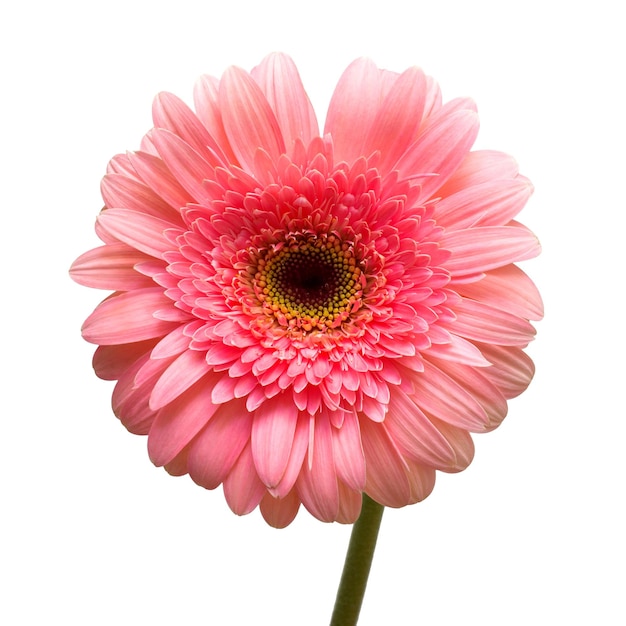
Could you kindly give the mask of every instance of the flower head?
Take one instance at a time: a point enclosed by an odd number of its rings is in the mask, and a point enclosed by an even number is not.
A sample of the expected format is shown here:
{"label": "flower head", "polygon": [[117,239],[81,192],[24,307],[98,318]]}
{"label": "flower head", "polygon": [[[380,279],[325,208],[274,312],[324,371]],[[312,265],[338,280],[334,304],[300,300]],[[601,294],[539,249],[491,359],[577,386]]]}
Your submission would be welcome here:
{"label": "flower head", "polygon": [[280,527],[291,523],[301,504],[319,520],[351,523],[358,517],[363,492],[385,506],[400,507],[424,499],[433,489],[436,470],[456,473],[469,465],[474,451],[470,432],[491,431],[505,418],[508,400],[525,390],[533,375],[533,364],[523,351],[535,332],[529,321],[542,317],[541,299],[531,280],[514,264],[540,253],[536,237],[514,219],[533,190],[510,157],[494,151],[470,151],[479,127],[474,102],[460,98],[443,105],[438,85],[416,67],[399,74],[377,69],[370,60],[356,60],[342,75],[330,103],[323,135],[294,64],[286,55],[272,54],[250,73],[230,67],[219,80],[205,75],[195,86],[195,113],[173,94],[159,94],[153,106],[154,127],[144,138],[139,151],[113,157],[101,185],[105,205],[95,227],[104,245],[77,258],[70,273],[80,284],[114,291],[84,322],[83,338],[98,345],[93,362],[98,377],[117,381],[113,394],[113,410],[130,432],[147,435],[150,459],[174,475],[186,474],[209,490],[221,485],[232,511],[243,515],[258,507],[269,524]]}

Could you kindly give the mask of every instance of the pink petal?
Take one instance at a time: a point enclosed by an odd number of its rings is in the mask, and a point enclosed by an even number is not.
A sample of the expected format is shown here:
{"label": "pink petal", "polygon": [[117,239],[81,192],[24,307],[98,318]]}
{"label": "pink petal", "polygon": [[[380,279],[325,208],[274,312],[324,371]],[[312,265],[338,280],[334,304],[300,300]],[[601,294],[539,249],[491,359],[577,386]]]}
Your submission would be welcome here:
{"label": "pink petal", "polygon": [[[212,401],[217,404],[222,404],[236,398],[235,389],[240,379],[230,377],[229,375],[225,375],[217,382],[212,391]],[[256,379],[255,381],[255,387],[256,385]]]}
{"label": "pink petal", "polygon": [[299,413],[298,419],[288,462],[280,482],[273,488],[270,491],[274,496],[283,497],[287,495],[293,487],[301,471],[304,458],[309,446],[311,421],[308,415],[304,413]]}
{"label": "pink petal", "polygon": [[420,463],[440,470],[459,471],[467,467],[463,463],[467,456],[461,449],[458,453],[445,436],[421,410],[413,399],[400,390],[394,390],[393,397],[385,424],[389,436],[395,443],[398,449]]}
{"label": "pink petal", "polygon": [[161,359],[177,356],[189,348],[190,339],[194,332],[204,324],[200,321],[193,321],[188,324],[180,326],[163,338],[154,348],[151,354],[152,359]]}
{"label": "pink petal", "polygon": [[541,248],[535,235],[527,229],[517,226],[488,226],[448,232],[444,234],[440,242],[441,246],[451,251],[451,258],[445,262],[445,267],[454,275],[462,276],[481,273],[516,262],[532,258],[540,254]]}
{"label": "pink petal", "polygon": [[485,369],[484,373],[501,391],[507,399],[516,397],[526,389],[534,376],[535,368],[531,358],[519,348],[515,347],[482,344],[478,344],[485,357],[492,363],[491,367]]}
{"label": "pink petal", "polygon": [[145,354],[121,375],[112,393],[112,407],[115,414],[131,433],[143,435],[147,435],[157,415],[149,407],[148,400],[151,388],[149,380],[146,385],[135,385],[135,378],[136,374],[150,357]]}
{"label": "pink petal", "polygon": [[339,509],[337,515],[336,521],[343,524],[353,524],[358,518],[360,514],[362,506],[362,491],[355,491],[340,482],[338,483],[339,495]]}
{"label": "pink petal", "polygon": [[271,526],[275,528],[283,528],[287,526],[292,522],[296,515],[300,506],[300,502],[295,489],[283,498],[277,498],[267,493],[260,502],[260,510],[266,522]]}
{"label": "pink petal", "polygon": [[158,159],[158,152],[151,139],[150,133],[145,134],[140,141],[140,152],[157,157]]}
{"label": "pink petal", "polygon": [[443,199],[436,205],[435,216],[438,225],[445,227],[450,230],[459,230],[476,226],[500,226],[506,224],[521,211],[533,191],[533,187],[528,180],[522,177],[508,180],[494,180],[464,189]]}
{"label": "pink petal", "polygon": [[215,165],[226,165],[226,161],[218,144],[193,112],[181,99],[171,93],[161,92],[155,99],[153,103],[153,113],[154,127],[169,130],[179,137],[206,161]]}
{"label": "pink petal", "polygon": [[252,71],[251,75],[259,85],[275,115],[281,130],[287,148],[290,153],[295,141],[300,138],[306,146],[314,137],[319,135],[319,130],[314,110],[301,82],[300,76],[292,59],[285,54],[275,53],[266,57],[259,66]]}
{"label": "pink petal", "polygon": [[102,212],[98,217],[98,222],[103,230],[121,242],[150,256],[162,259],[165,252],[172,249],[172,244],[164,237],[164,232],[173,227],[170,222],[145,214],[126,209],[112,208]]}
{"label": "pink petal", "polygon": [[226,158],[228,162],[234,165],[239,165],[228,140],[223,124],[218,100],[219,96],[219,80],[211,76],[204,75],[197,82],[194,88],[194,102],[198,117],[210,134],[215,139]]}
{"label": "pink petal", "polygon": [[265,487],[258,477],[255,468],[249,440],[248,443],[238,458],[224,482],[223,486],[225,498],[232,511],[238,515],[245,515],[251,512],[259,503],[266,492]]}
{"label": "pink petal", "polygon": [[366,479],[365,461],[361,439],[358,419],[354,413],[346,411],[341,428],[333,429],[333,452],[337,475],[349,488],[359,491],[363,491]]}
{"label": "pink petal", "polygon": [[127,178],[137,181],[139,181],[139,179],[136,172],[132,166],[127,154],[117,154],[111,159],[107,165],[107,174],[120,174]]}
{"label": "pink petal", "polygon": [[162,288],[148,288],[120,294],[103,301],[85,321],[82,328],[82,334],[85,340],[91,343],[107,345],[137,342],[163,336],[173,330],[177,323],[160,320],[154,317],[154,311],[167,307],[172,307],[173,303],[163,293]]}
{"label": "pink petal", "polygon": [[430,76],[426,76],[427,89],[426,94],[421,128],[423,129],[428,120],[434,116],[442,106],[442,96],[440,87],[436,81]]}
{"label": "pink petal", "polygon": [[414,373],[406,369],[403,374],[414,384],[413,400],[428,416],[432,416],[458,427],[475,430],[483,430],[488,418],[484,409],[473,396],[460,386],[442,370],[424,359],[424,372]]}
{"label": "pink petal", "polygon": [[422,465],[418,462],[408,459],[407,462],[407,474],[409,482],[410,492],[410,497],[409,504],[412,504],[423,501],[433,490],[435,483],[436,473],[434,469]]}
{"label": "pink petal", "polygon": [[107,174],[101,182],[101,192],[107,208],[117,208],[128,209],[172,222],[176,225],[180,225],[180,215],[165,201],[160,197],[149,187],[143,183],[118,174]]}
{"label": "pink petal", "polygon": [[[135,381],[135,385],[144,385],[149,379],[151,382],[151,387],[173,361],[176,355],[169,358],[155,359],[151,356],[137,373]],[[177,332],[179,329],[175,329],[170,335]]]}
{"label": "pink petal", "polygon": [[498,426],[507,414],[508,407],[505,398],[497,386],[493,384],[487,375],[489,367],[477,368],[457,363],[440,361],[435,360],[430,363],[453,380],[460,387],[473,397],[484,409],[486,416],[486,420],[483,425],[479,426],[468,424],[463,427],[476,432],[482,432],[490,430]]}
{"label": "pink petal", "polygon": [[153,280],[137,272],[134,268],[134,264],[147,261],[150,257],[122,243],[113,243],[94,249],[83,254],[75,260],[70,269],[70,275],[73,280],[80,284],[88,287],[118,291],[127,291],[154,286]]}
{"label": "pink petal", "polygon": [[258,382],[254,376],[249,374],[238,379],[234,392],[234,397],[241,398],[246,396],[253,391],[253,390],[258,384]]}
{"label": "pink petal", "polygon": [[510,156],[501,152],[490,150],[478,150],[468,154],[451,177],[439,190],[439,195],[445,197],[466,189],[496,180],[516,178],[519,169],[516,161]]}
{"label": "pink petal", "polygon": [[211,367],[206,363],[205,353],[193,350],[186,350],[177,357],[156,382],[150,400],[150,405],[153,410],[158,410],[182,394],[208,372]]}
{"label": "pink petal", "polygon": [[161,198],[173,208],[177,212],[188,203],[193,201],[193,197],[184,189],[160,157],[144,152],[135,152],[128,155],[130,160],[138,174],[147,185]]}
{"label": "pink petal", "polygon": [[210,378],[198,382],[186,392],[158,412],[150,430],[148,440],[148,450],[150,458],[155,465],[160,466],[167,464],[191,441],[213,416],[219,407],[211,402],[210,395],[211,389]]}
{"label": "pink petal", "polygon": [[332,137],[334,152],[337,161],[344,161],[351,163],[363,155],[363,148],[365,137],[364,129],[371,128],[376,118],[383,98],[381,80],[381,73],[370,59],[358,59],[349,66],[342,75],[331,98],[325,124],[324,134],[330,133]]}
{"label": "pink petal", "polygon": [[182,476],[188,473],[187,463],[188,451],[188,447],[186,447],[171,461],[162,467],[172,476]]}
{"label": "pink petal", "polygon": [[467,154],[477,136],[479,123],[477,114],[470,110],[461,110],[447,115],[442,115],[439,121],[428,128],[407,150],[396,165],[401,178],[411,179],[425,175],[421,182],[421,198],[431,198],[435,193],[455,171]]}
{"label": "pink petal", "polygon": [[255,412],[252,430],[252,451],[257,471],[260,479],[268,487],[275,487],[280,481],[286,469],[292,448],[298,415],[297,407],[281,393],[273,398],[265,400]]}
{"label": "pink petal", "polygon": [[237,159],[244,169],[251,173],[255,172],[254,154],[260,148],[266,151],[274,161],[286,150],[281,131],[277,120],[260,88],[249,74],[238,68],[232,66],[224,74],[220,83],[219,100],[223,118],[224,128]]}
{"label": "pink petal", "polygon": [[311,514],[322,521],[334,521],[337,517],[339,506],[339,494],[335,469],[330,421],[326,411],[322,411],[312,419],[314,423],[311,443],[309,449],[309,462],[304,464],[296,485],[298,494],[303,504]]}
{"label": "pink petal", "polygon": [[361,433],[366,463],[366,470],[367,476],[365,492],[374,500],[385,506],[394,507],[401,507],[407,504],[411,497],[411,489],[406,471],[407,467],[399,452],[387,432],[385,425],[375,423],[364,419],[361,423]]}
{"label": "pink petal", "polygon": [[202,156],[178,136],[164,129],[154,129],[150,134],[160,155],[168,168],[180,184],[194,200],[201,203],[210,200],[209,194],[203,183],[204,179],[214,179],[214,169],[219,163],[217,159],[210,161]]}
{"label": "pink petal", "polygon": [[517,266],[511,264],[489,271],[482,279],[476,282],[459,285],[456,289],[458,293],[469,298],[529,320],[540,320],[543,316],[543,302],[538,290],[528,276]]}
{"label": "pink petal", "polygon": [[155,344],[155,340],[148,340],[140,342],[127,344],[104,346],[100,346],[95,350],[92,363],[95,371],[98,377],[104,380],[117,380],[125,371],[136,363],[141,358],[149,356],[150,352]]}
{"label": "pink petal", "polygon": [[463,337],[481,342],[524,347],[534,338],[536,332],[532,325],[526,320],[517,316],[476,301],[465,298],[455,306],[456,320],[449,325],[449,330]]}
{"label": "pink petal", "polygon": [[194,439],[190,445],[188,457],[188,469],[190,477],[198,484],[208,489],[214,489],[225,480],[242,451],[250,439],[252,417],[244,408],[242,402],[236,401],[228,404],[221,405],[206,425]]}
{"label": "pink petal", "polygon": [[380,106],[374,120],[367,133],[363,151],[363,155],[368,155],[377,150],[381,151],[382,157],[378,167],[383,172],[391,168],[416,138],[421,124],[425,103],[427,85],[424,73],[418,68],[413,67],[407,70],[398,77]]}
{"label": "pink petal", "polygon": [[[447,468],[442,468],[442,471],[449,472],[458,472],[467,468],[473,460],[475,452],[474,442],[469,432],[463,428],[458,427],[431,416],[430,419],[439,432],[444,436],[450,445],[455,450],[456,458],[456,464]],[[427,496],[434,485],[434,475],[431,483],[428,479],[425,486],[430,488],[426,494]],[[425,495],[417,499],[422,501]]]}
{"label": "pink petal", "polygon": [[441,123],[442,120],[454,113],[461,111],[470,111],[477,112],[477,107],[475,102],[470,98],[457,97],[449,101],[444,105],[440,107],[430,116],[424,120],[420,135],[422,134],[432,127],[436,126]]}
{"label": "pink petal", "polygon": [[363,394],[362,399],[362,406],[361,408],[363,415],[375,422],[382,422],[385,418],[387,407],[386,405]]}
{"label": "pink petal", "polygon": [[450,333],[447,343],[435,344],[434,342],[424,353],[425,357],[431,355],[439,358],[477,367],[483,367],[490,364],[478,349],[472,342]]}

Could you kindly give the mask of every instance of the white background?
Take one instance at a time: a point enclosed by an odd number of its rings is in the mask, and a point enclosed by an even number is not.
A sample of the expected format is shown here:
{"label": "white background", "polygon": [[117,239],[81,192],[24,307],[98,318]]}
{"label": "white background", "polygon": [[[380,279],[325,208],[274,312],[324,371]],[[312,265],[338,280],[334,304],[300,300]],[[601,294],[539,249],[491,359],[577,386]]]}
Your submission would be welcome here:
{"label": "white background", "polygon": [[269,51],[281,50],[293,55],[321,120],[337,79],[350,60],[363,55],[396,72],[418,64],[441,83],[445,99],[467,94],[477,101],[482,124],[478,145],[512,153],[537,190],[520,219],[539,235],[545,250],[540,258],[525,265],[545,296],[546,317],[530,350],[538,370],[529,392],[511,403],[509,416],[498,432],[476,437],[476,461],[462,475],[441,475],[433,494],[423,504],[386,512],[360,625],[381,625],[624,624],[624,351],[625,110],[623,21],[614,1],[426,2],[378,1],[138,2],[131,0],[97,3],[58,1],[13,3],[0,14],[1,122],[2,387],[0,557],[0,622],[9,625],[228,625],[317,626],[328,622],[350,528],[316,522],[303,511],[288,529],[277,531],[266,526],[257,512],[240,519],[230,512],[219,489],[211,493],[153,467],[147,457],[145,439],[128,434],[110,411],[111,384],[97,379],[90,368],[93,347],[80,340],[79,326],[104,294],[72,284],[66,273],[72,259],[98,243],[91,227],[101,204],[99,181],[112,154],[135,148],[150,125],[151,98],[160,90],[172,91],[190,103],[194,80],[202,73],[218,75],[231,63],[250,69]]}

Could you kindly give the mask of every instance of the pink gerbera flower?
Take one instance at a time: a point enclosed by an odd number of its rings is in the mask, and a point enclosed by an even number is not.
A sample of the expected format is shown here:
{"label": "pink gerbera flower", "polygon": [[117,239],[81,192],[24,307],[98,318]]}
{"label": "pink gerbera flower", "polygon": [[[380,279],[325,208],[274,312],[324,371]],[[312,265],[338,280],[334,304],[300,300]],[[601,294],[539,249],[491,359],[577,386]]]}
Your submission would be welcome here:
{"label": "pink gerbera flower", "polygon": [[269,524],[280,527],[290,524],[301,504],[319,520],[352,523],[359,515],[363,491],[383,506],[400,507],[424,499],[433,489],[436,470],[456,473],[469,465],[474,451],[470,432],[486,432],[498,426],[507,412],[507,400],[525,390],[533,375],[533,364],[522,350],[535,335],[529,320],[542,317],[541,298],[530,280],[514,263],[539,254],[537,237],[513,219],[533,191],[511,157],[494,151],[469,152],[479,129],[474,102],[460,98],[443,105],[438,85],[416,67],[399,74],[377,69],[370,60],[357,60],[346,69],[332,97],[323,135],[292,60],[273,53],[249,74],[233,66],[219,80],[204,75],[195,87],[195,113],[173,94],[159,94],[153,106],[154,127],[143,139],[140,151],[113,157],[101,185],[105,205],[95,227],[104,245],[77,258],[70,272],[76,282],[113,291],[84,322],[83,338],[98,345],[93,363],[99,377],[116,381],[112,409],[130,432],[147,435],[150,459],[174,475],[186,474],[208,490],[222,484],[226,500],[236,514],[246,514],[258,506]]}

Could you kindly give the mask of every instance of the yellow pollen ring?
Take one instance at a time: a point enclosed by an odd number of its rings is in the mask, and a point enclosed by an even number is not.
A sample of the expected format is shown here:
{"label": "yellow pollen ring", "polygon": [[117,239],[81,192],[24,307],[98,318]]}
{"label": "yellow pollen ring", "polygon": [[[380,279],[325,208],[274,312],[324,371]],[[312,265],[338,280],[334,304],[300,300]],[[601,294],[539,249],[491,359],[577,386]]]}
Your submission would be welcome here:
{"label": "yellow pollen ring", "polygon": [[307,331],[338,327],[354,311],[358,308],[362,290],[361,270],[355,257],[352,246],[333,235],[301,235],[290,237],[284,244],[272,247],[258,260],[256,270],[252,271],[255,294],[268,315],[273,316],[280,325]]}

